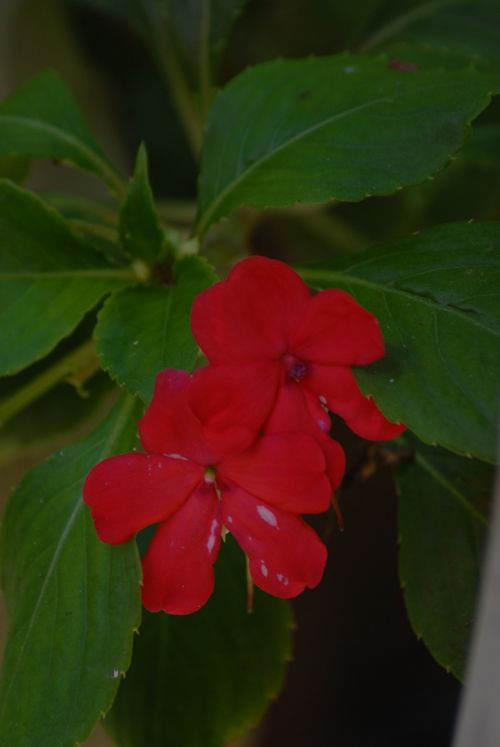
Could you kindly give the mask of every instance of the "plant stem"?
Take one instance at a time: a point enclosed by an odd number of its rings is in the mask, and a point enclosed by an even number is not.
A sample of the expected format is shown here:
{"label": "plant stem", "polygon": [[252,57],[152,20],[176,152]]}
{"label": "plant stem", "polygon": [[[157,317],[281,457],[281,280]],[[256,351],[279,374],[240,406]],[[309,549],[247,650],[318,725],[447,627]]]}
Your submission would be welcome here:
{"label": "plant stem", "polygon": [[145,19],[153,45],[153,49],[157,63],[168,84],[173,103],[177,111],[187,137],[188,142],[196,159],[198,159],[203,139],[203,131],[198,109],[183,71],[169,33],[159,8],[154,3],[144,0],[143,5]]}
{"label": "plant stem", "polygon": [[203,0],[201,27],[201,33],[199,63],[200,99],[200,109],[202,122],[206,121],[210,108],[212,92],[212,87],[210,61],[210,25],[211,21],[210,14],[210,0]]}
{"label": "plant stem", "polygon": [[80,386],[100,369],[100,363],[93,341],[88,341],[49,367],[31,381],[0,401],[0,428],[5,423],[59,383],[72,375],[76,376]]}

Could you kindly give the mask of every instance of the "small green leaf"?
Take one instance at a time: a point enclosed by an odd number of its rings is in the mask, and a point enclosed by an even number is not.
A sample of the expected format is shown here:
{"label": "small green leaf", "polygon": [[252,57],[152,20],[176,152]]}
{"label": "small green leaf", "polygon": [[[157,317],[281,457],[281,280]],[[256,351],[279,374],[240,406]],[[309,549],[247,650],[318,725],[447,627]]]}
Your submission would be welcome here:
{"label": "small green leaf", "polygon": [[349,292],[379,319],[386,342],[386,356],[372,366],[359,368],[356,374],[365,392],[373,396],[389,419],[403,422],[425,442],[440,444],[454,451],[495,462],[498,419],[500,342],[500,223],[474,224],[446,224],[389,246],[359,254],[354,258],[316,264],[303,268],[302,275],[309,284],[317,288],[340,287]]}
{"label": "small green leaf", "polygon": [[27,156],[39,156],[70,163],[75,166],[87,171],[104,180],[112,190],[121,193],[123,189],[122,180],[92,136],[68,90],[58,76],[53,71],[45,71],[34,78],[3,101],[0,105],[0,156],[22,155]]}
{"label": "small green leaf", "polygon": [[500,90],[498,78],[469,69],[423,69],[410,73],[392,69],[386,56],[375,58],[342,54],[333,57],[299,60],[276,60],[245,71],[234,79],[217,97],[207,125],[200,181],[198,232],[203,235],[212,224],[242,205],[258,208],[290,206],[297,202],[316,203],[333,199],[353,201],[377,194],[391,194],[403,186],[418,183],[443,168],[452,154],[461,147],[470,129],[470,123],[489,103],[491,92]]}
{"label": "small green leaf", "polygon": [[111,297],[100,314],[95,333],[96,346],[104,367],[118,383],[148,402],[152,396],[156,375],[166,367],[190,369],[194,366],[198,349],[190,329],[190,310],[195,296],[216,281],[215,273],[205,260],[197,256],[190,256],[179,260],[174,269],[174,277],[172,286],[139,287],[125,290]]}
{"label": "small green leaf", "polygon": [[415,454],[413,462],[398,467],[396,476],[400,499],[400,574],[410,621],[417,635],[421,636],[436,660],[459,678],[463,678],[466,657],[480,575],[483,543],[485,536],[486,514],[494,478],[492,466],[458,457],[442,449],[424,446],[415,441]]}
{"label": "small green leaf", "polygon": [[285,662],[290,656],[291,632],[291,617],[288,604],[257,591],[253,613],[249,614],[246,609],[245,563],[243,555],[229,536],[216,565],[216,589],[206,607],[191,616],[146,615],[135,647],[132,666],[120,688],[114,705],[105,722],[121,747],[163,747],[168,744],[186,747],[223,747],[231,742],[259,720],[270,701],[280,690],[284,675]]}
{"label": "small green leaf", "polygon": [[75,236],[63,218],[34,195],[21,189],[8,181],[0,180],[0,374],[12,374],[47,354],[59,341],[74,329],[86,313],[108,293],[134,282],[133,273],[125,267],[110,266],[88,243]]}
{"label": "small green leaf", "polygon": [[11,497],[2,528],[2,577],[10,625],[0,691],[0,744],[22,747],[72,747],[86,738],[102,713],[110,707],[121,676],[130,664],[133,632],[140,620],[140,565],[135,541],[115,547],[99,542],[88,510],[81,497],[82,484],[89,470],[99,461],[113,454],[130,450],[135,441],[136,421],[141,409],[131,398],[124,398],[95,432],[86,439],[55,455],[29,473]]}
{"label": "small green leaf", "polygon": [[130,182],[125,200],[120,210],[120,238],[124,250],[131,258],[138,258],[152,264],[162,258],[165,252],[165,238],[155,204],[149,180],[146,148],[142,144],[138,153],[134,175]]}

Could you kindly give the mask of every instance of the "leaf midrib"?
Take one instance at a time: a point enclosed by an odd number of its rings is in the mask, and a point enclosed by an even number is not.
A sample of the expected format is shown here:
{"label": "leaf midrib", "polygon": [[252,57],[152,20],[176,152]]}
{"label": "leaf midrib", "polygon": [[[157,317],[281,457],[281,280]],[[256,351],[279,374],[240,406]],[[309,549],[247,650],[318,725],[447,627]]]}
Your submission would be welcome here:
{"label": "leaf midrib", "polygon": [[41,130],[60,139],[72,146],[94,165],[97,174],[101,175],[109,186],[115,191],[122,192],[117,188],[121,181],[118,175],[110,165],[89,146],[82,141],[57,127],[49,124],[40,120],[34,120],[24,116],[19,116],[7,114],[0,112],[0,123],[3,121],[15,125],[19,125],[36,130]]}
{"label": "leaf midrib", "polygon": [[[50,562],[42,585],[32,612],[14,669],[11,675],[9,683],[3,696],[3,702],[0,708],[0,725],[3,718],[8,699],[27,649],[28,643],[37,620],[44,600],[45,594],[69,535],[83,506],[83,498],[81,492],[65,524],[59,539],[55,547],[53,556]],[[112,429],[103,444],[98,461],[106,457],[123,428],[126,421],[135,404],[134,397],[127,396],[124,400],[121,410]],[[70,491],[83,479],[80,478],[64,489]]]}
{"label": "leaf midrib", "polygon": [[416,452],[415,459],[418,465],[438,483],[445,488],[452,497],[459,502],[462,507],[477,521],[484,525],[488,523],[485,515],[481,512],[469,501],[467,497],[456,488],[451,481],[440,472],[438,468],[434,467],[420,452]]}
{"label": "leaf midrib", "polygon": [[297,133],[253,163],[245,170],[244,170],[223,189],[205,212],[204,217],[198,225],[197,232],[200,236],[204,235],[206,228],[210,225],[212,216],[220,205],[224,203],[228,194],[232,191],[244,181],[256,170],[276,155],[296,143],[336,121],[344,118],[381,103],[391,103],[394,99],[388,96],[376,99],[372,101],[366,102],[343,112],[337,113]]}
{"label": "leaf midrib", "polygon": [[424,296],[417,293],[386,285],[350,274],[346,272],[304,270],[299,269],[298,272],[306,282],[317,280],[322,282],[326,279],[336,282],[340,285],[352,284],[367,287],[375,290],[382,294],[399,296],[428,307],[436,311],[453,315],[478,328],[484,331],[486,330],[495,336],[500,338],[500,327],[498,330],[488,325],[479,323],[472,315],[474,311],[468,312],[460,310],[455,306],[441,304],[427,296]]}

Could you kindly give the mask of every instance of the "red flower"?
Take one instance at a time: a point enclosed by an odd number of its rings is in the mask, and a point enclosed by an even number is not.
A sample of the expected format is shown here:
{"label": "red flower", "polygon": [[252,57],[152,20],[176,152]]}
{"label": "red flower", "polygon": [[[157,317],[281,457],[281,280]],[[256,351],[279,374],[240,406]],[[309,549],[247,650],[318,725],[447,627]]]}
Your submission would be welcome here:
{"label": "red flower", "polygon": [[163,610],[175,614],[186,614],[197,610],[207,601],[214,587],[213,564],[217,557],[223,525],[231,532],[248,557],[251,575],[258,586],[273,595],[286,598],[298,595],[306,586],[313,587],[320,581],[326,559],[326,549],[315,533],[297,514],[322,512],[329,507],[331,491],[323,452],[315,440],[305,433],[266,434],[243,453],[223,457],[210,440],[203,436],[200,423],[189,408],[188,393],[191,377],[184,371],[166,370],[158,375],[152,402],[138,426],[145,453],[131,453],[109,458],[96,466],[90,473],[84,485],[84,499],[90,507],[99,537],[109,543],[122,543],[150,524],[160,523],[143,560],[143,605],[151,611]]}
{"label": "red flower", "polygon": [[190,395],[191,406],[203,424],[205,434],[222,452],[247,448],[261,428],[274,431],[299,430],[311,433],[327,433],[331,424],[326,409],[339,414],[356,434],[373,440],[394,438],[404,430],[404,426],[388,422],[371,398],[363,395],[357,384],[351,366],[371,363],[384,355],[383,337],[376,318],[365,310],[346,292],[336,289],[322,291],[314,295],[297,274],[284,263],[260,257],[251,257],[238,263],[227,278],[201,293],[194,302],[191,321],[194,334],[211,365],[196,372]]}

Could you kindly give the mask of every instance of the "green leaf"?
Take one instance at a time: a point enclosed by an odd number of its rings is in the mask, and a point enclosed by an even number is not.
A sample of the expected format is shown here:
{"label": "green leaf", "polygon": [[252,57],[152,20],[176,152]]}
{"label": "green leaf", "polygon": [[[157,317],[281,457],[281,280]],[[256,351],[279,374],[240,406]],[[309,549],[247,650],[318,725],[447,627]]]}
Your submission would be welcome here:
{"label": "green leaf", "polygon": [[146,615],[135,647],[132,666],[119,691],[113,707],[105,722],[121,747],[163,747],[168,744],[186,747],[222,747],[238,737],[261,717],[269,702],[280,690],[284,675],[285,661],[290,657],[291,617],[288,604],[257,591],[253,614],[246,611],[245,563],[243,555],[229,536],[216,565],[216,586],[214,594],[204,609],[190,616]]}
{"label": "green leaf", "polygon": [[421,636],[436,660],[459,678],[463,678],[465,662],[481,568],[482,552],[486,526],[485,515],[493,483],[493,469],[489,465],[459,457],[444,450],[415,443],[415,455],[413,461],[398,468],[396,474],[398,489],[400,496],[400,574],[410,621],[417,635]]}
{"label": "green leaf", "polygon": [[156,375],[165,367],[191,369],[194,365],[198,350],[197,345],[191,333],[189,317],[192,303],[196,295],[216,281],[216,276],[205,260],[197,256],[190,256],[179,260],[174,269],[174,277],[172,286],[140,287],[125,290],[111,297],[100,314],[95,333],[96,346],[104,367],[118,383],[148,402],[152,396]]}
{"label": "green leaf", "polygon": [[39,156],[70,163],[75,166],[87,171],[104,180],[112,190],[120,194],[123,190],[122,180],[95,141],[81,115],[78,108],[64,84],[53,71],[45,71],[35,77],[2,102],[0,106],[0,156],[21,155],[26,156]]}
{"label": "green leaf", "polygon": [[142,144],[138,153],[134,175],[129,184],[125,200],[120,210],[120,238],[124,250],[130,257],[141,259],[148,263],[153,263],[161,259],[165,252],[165,238],[155,205],[153,195],[149,181],[147,155],[145,148]]}
{"label": "green leaf", "polygon": [[128,451],[135,441],[136,421],[141,409],[130,397],[122,400],[100,427],[86,439],[55,455],[28,474],[10,499],[2,529],[2,577],[10,625],[0,691],[0,743],[20,747],[71,747],[85,739],[102,713],[110,707],[121,676],[130,664],[133,633],[140,620],[140,563],[135,542],[112,546],[99,542],[90,515],[81,497],[82,484],[89,470],[99,461],[114,453]]}
{"label": "green leaf", "polygon": [[31,193],[24,191],[9,181],[0,180],[0,374],[12,374],[45,355],[64,337],[72,331],[87,312],[99,302],[104,295],[135,281],[131,270],[123,267],[110,266],[88,243],[75,236],[63,218]]}
{"label": "green leaf", "polygon": [[469,131],[470,122],[488,105],[491,92],[500,90],[498,78],[469,69],[422,69],[414,74],[391,69],[385,56],[374,58],[342,54],[333,57],[299,60],[276,60],[245,71],[234,79],[217,97],[209,119],[203,152],[200,185],[198,231],[202,236],[211,224],[241,205],[258,208],[289,206],[297,202],[316,203],[333,199],[353,201],[377,194],[389,194],[406,185],[418,183],[444,167],[453,153],[461,147]]}
{"label": "green leaf", "polygon": [[415,7],[390,20],[385,27],[375,32],[372,38],[366,43],[371,49],[387,41],[399,43],[423,43],[429,48],[443,48],[472,61],[490,65],[500,71],[500,10],[497,0],[455,0],[441,1],[437,1],[419,4]]}
{"label": "green leaf", "polygon": [[232,25],[248,0],[176,0],[159,0],[167,12],[170,32],[180,53],[184,63],[190,70],[191,75],[194,80],[204,75],[202,69],[205,65],[211,71],[215,69],[223,47]]}
{"label": "green leaf", "polygon": [[402,421],[425,442],[440,444],[454,451],[489,461],[495,461],[498,417],[499,389],[498,364],[500,360],[500,223],[445,225],[389,246],[359,254],[354,258],[311,265],[300,271],[306,282],[317,288],[340,287],[349,292],[379,319],[386,342],[386,356],[372,366],[359,368],[356,375],[365,392],[372,395],[390,420]]}

